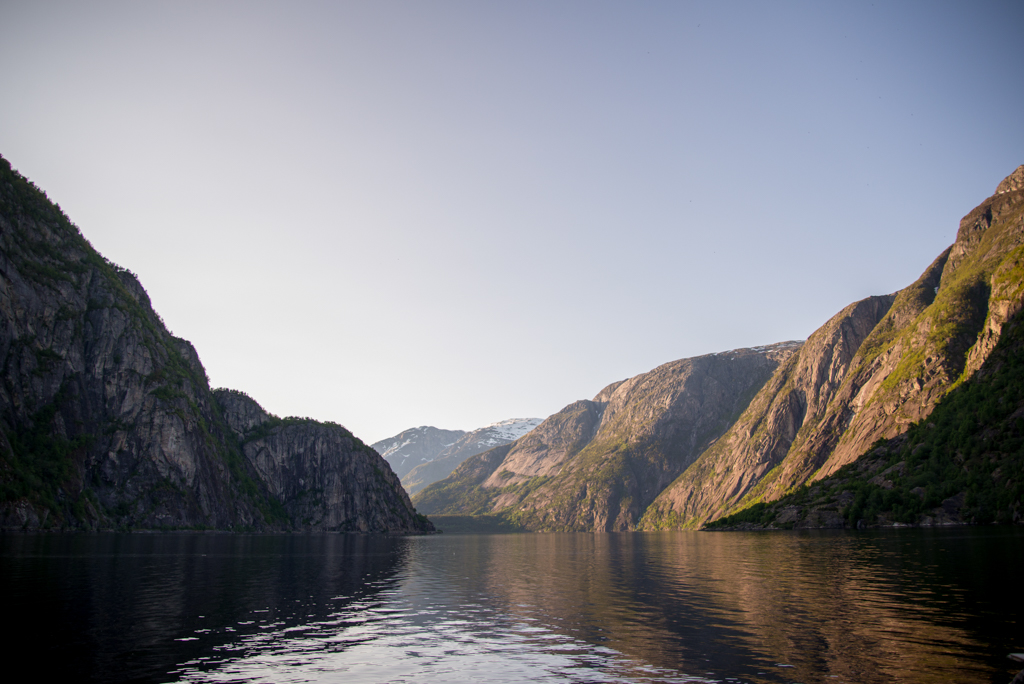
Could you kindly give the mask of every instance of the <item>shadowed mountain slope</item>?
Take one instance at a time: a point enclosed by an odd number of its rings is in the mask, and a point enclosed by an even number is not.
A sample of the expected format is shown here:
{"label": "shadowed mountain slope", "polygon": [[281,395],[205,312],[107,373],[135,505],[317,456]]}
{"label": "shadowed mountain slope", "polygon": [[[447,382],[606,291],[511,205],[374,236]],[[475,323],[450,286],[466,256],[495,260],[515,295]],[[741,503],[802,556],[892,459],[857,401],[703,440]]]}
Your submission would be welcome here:
{"label": "shadowed mountain slope", "polygon": [[0,528],[134,528],[303,529],[396,532],[429,531],[433,526],[416,513],[396,477],[380,457],[341,426],[304,419],[280,419],[265,413],[255,402],[236,392],[213,392],[194,347],[167,330],[135,276],[101,257],[56,205],[0,157]]}

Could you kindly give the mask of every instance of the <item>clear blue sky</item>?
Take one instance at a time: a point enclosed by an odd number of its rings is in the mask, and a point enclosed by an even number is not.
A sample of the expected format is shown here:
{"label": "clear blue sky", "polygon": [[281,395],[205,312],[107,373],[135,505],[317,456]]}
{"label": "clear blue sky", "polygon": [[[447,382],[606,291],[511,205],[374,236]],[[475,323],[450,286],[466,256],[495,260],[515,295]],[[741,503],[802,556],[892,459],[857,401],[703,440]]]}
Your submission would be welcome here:
{"label": "clear blue sky", "polygon": [[274,413],[340,421],[369,443],[422,423],[467,430],[508,417],[545,416],[609,383],[682,357],[805,337],[848,302],[906,287],[955,237],[958,221],[1024,160],[1024,2],[410,2],[308,3],[204,2],[42,3],[0,2],[0,153],[56,200],[103,255],[137,273],[169,327],[195,344],[214,384],[245,390]]}

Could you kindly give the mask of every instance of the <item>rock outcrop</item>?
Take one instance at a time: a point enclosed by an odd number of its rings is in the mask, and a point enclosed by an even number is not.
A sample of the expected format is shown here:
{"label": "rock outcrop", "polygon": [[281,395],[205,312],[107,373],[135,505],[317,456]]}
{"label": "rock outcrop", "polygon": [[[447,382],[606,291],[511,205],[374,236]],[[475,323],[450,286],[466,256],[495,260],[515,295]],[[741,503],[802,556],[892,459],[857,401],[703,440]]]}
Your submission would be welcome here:
{"label": "rock outcrop", "polygon": [[276,419],[240,395],[213,392],[193,345],[169,333],[134,275],[101,257],[57,206],[0,157],[0,526],[8,528],[120,528],[315,529],[410,532],[432,529],[414,509],[385,462],[340,426]]}
{"label": "rock outcrop", "polygon": [[658,516],[659,526],[676,526],[717,516],[741,498],[785,458],[805,427],[820,422],[845,379],[856,351],[891,307],[894,296],[870,298],[849,306],[814,333],[797,353],[778,369],[773,377],[758,393],[747,409],[720,440],[703,454],[668,490],[660,495],[645,516],[643,524],[648,525]]}

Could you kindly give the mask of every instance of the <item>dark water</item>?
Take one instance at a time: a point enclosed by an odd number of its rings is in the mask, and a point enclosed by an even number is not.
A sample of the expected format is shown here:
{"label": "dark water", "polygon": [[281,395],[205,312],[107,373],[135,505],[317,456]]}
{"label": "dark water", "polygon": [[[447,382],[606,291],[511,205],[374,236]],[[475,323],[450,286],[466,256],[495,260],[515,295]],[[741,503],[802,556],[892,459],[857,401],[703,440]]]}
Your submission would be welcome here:
{"label": "dark water", "polygon": [[1016,670],[1007,653],[1024,651],[1023,531],[1004,527],[845,533],[721,533],[575,534],[377,538],[353,536],[117,535],[0,535],[0,580],[2,588],[6,663],[31,663],[32,678],[69,681],[450,682],[1009,682]]}

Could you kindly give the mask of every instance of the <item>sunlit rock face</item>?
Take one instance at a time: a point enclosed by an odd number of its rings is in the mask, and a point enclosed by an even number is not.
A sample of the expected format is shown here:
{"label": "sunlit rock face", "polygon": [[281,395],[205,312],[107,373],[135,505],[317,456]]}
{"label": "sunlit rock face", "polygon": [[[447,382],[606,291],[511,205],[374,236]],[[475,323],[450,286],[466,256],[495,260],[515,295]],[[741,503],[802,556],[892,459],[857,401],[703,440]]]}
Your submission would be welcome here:
{"label": "sunlit rock face", "polygon": [[915,283],[893,295],[870,298],[849,306],[813,334],[798,355],[779,369],[727,434],[657,499],[646,513],[640,526],[646,529],[692,527],[760,501],[773,501],[800,485],[822,479],[862,456],[878,441],[896,437],[930,414],[939,400],[983,366],[998,342],[1005,324],[1024,308],[1024,167],[1020,167],[998,185],[997,192],[962,219],[955,244],[938,256]]}
{"label": "sunlit rock face", "polygon": [[1018,167],[1015,171],[1004,179],[997,187],[996,194],[1001,194],[1018,191],[1024,189],[1024,165]]}
{"label": "sunlit rock face", "polygon": [[[447,478],[418,492],[413,500],[426,512],[451,515],[496,514],[529,530],[615,530],[701,527],[706,522],[761,501],[773,501],[805,483],[819,481],[860,458],[878,441],[895,438],[929,415],[940,400],[984,365],[999,341],[1005,325],[1024,308],[1024,166],[999,183],[996,193],[962,219],[955,244],[940,254],[915,283],[898,292],[857,301],[836,314],[806,341],[678,361],[608,387],[592,400],[573,403],[512,444],[469,458]],[[840,524],[834,517],[821,520],[823,526]]]}
{"label": "sunlit rock face", "polygon": [[416,513],[385,462],[340,426],[276,419],[242,394],[213,393],[195,348],[168,332],[135,275],[106,261],[46,196],[0,160],[0,525],[6,528],[101,528],[328,529],[370,531],[417,531],[431,528]]}

